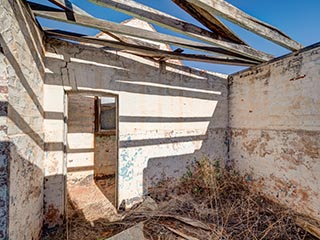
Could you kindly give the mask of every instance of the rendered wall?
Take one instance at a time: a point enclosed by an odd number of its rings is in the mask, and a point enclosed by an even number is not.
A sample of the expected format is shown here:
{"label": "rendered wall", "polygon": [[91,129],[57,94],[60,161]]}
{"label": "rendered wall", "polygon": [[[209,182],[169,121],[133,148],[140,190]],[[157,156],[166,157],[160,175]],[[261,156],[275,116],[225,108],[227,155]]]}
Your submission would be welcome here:
{"label": "rendered wall", "polygon": [[[93,95],[107,93],[118,95],[119,103],[119,135],[118,172],[119,176],[118,183],[118,204],[125,200],[128,206],[140,200],[148,187],[167,177],[177,177],[186,172],[186,166],[195,160],[206,156],[212,159],[225,160],[227,156],[226,131],[228,119],[227,104],[227,81],[225,76],[165,63],[161,64],[128,54],[114,51],[106,51],[88,46],[82,46],[55,40],[47,40],[46,66],[48,69],[46,79],[46,84],[76,91],[91,91]],[[91,148],[91,143],[86,147]]]}
{"label": "rendered wall", "polygon": [[45,142],[44,165],[45,176],[44,197],[44,201],[45,227],[50,228],[63,223],[65,212],[65,200],[66,196],[65,192],[66,180],[66,136],[67,126],[66,128],[67,111],[66,96],[63,88],[46,84],[44,84],[44,103],[45,117],[44,122]]}
{"label": "rendered wall", "polygon": [[0,21],[1,25],[0,32],[0,61],[1,135],[1,158],[0,163],[1,167],[0,180],[0,239],[39,239],[43,221],[43,179],[44,175],[43,156],[44,149],[43,132],[43,119],[44,115],[43,104],[43,83],[44,73],[42,39],[22,1],[14,0],[0,0]]}
{"label": "rendered wall", "polygon": [[68,181],[74,181],[90,176],[92,177],[94,173],[94,142],[95,119],[94,96],[85,96],[78,94],[68,94],[68,124],[67,147],[67,159]]}
{"label": "rendered wall", "polygon": [[230,88],[229,103],[230,126],[231,132],[230,159],[242,173],[247,174],[247,178],[257,190],[299,212],[320,219],[320,116],[320,44],[316,44],[301,51],[248,70],[234,74],[229,79]]}
{"label": "rendered wall", "polygon": [[100,134],[95,137],[95,151],[94,164],[95,170],[94,168],[94,173],[96,177],[102,177],[110,175],[115,175],[117,171],[117,146],[117,139],[115,135],[104,135]]}

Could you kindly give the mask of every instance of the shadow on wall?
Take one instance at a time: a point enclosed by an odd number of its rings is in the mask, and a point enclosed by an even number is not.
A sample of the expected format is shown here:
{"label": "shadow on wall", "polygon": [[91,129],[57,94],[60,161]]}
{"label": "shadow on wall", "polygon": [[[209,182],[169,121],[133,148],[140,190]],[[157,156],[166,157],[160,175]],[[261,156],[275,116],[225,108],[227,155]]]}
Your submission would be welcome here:
{"label": "shadow on wall", "polygon": [[[6,94],[9,99],[9,103],[5,101],[1,102],[1,117],[10,119],[10,121],[5,121],[5,125],[1,126],[1,130],[4,135],[11,140],[1,142],[1,184],[1,198],[0,202],[1,210],[1,231],[0,235],[5,239],[9,237],[15,239],[38,239],[42,229],[43,201],[43,183],[44,173],[42,168],[43,152],[45,148],[45,144],[43,140],[43,133],[34,130],[34,125],[39,119],[42,123],[43,109],[38,97],[30,85],[30,81],[23,70],[20,60],[17,60],[4,39],[3,34],[0,34],[0,43],[5,59],[4,66],[12,71],[3,76],[9,86],[1,86],[1,94]],[[28,106],[24,110],[30,108],[36,112],[35,116],[21,112],[21,105],[19,105],[19,101],[24,102],[23,95],[15,95],[15,92],[19,92],[30,98],[34,105]],[[21,88],[17,87],[16,81],[23,86]],[[36,129],[42,128],[40,124]],[[20,100],[15,102],[16,98]],[[8,222],[10,217],[10,226]],[[32,118],[34,122],[30,122]]]}
{"label": "shadow on wall", "polygon": [[[4,62],[0,63],[4,74],[1,78],[1,85],[0,94],[6,98],[9,102],[1,102],[1,117],[8,117],[9,121],[5,120],[5,125],[0,127],[8,141],[1,142],[1,181],[0,219],[1,229],[0,238],[5,240],[8,236],[1,236],[9,233],[2,230],[9,227],[11,239],[39,239],[43,221],[43,193],[44,185],[43,152],[52,145],[60,147],[62,143],[44,143],[43,118],[48,114],[43,109],[43,84],[44,72],[42,40],[26,7],[22,1],[5,1],[4,10],[0,10],[5,19],[8,15],[10,19],[0,30],[0,55],[4,54]],[[7,183],[8,177],[10,181],[9,189]],[[6,224],[10,217],[10,226]]]}
{"label": "shadow on wall", "polygon": [[[43,183],[43,171],[28,159],[22,157],[16,145],[9,141],[1,141],[0,144],[1,148],[0,177],[0,202],[1,206],[0,211],[0,239],[6,239],[18,237],[20,239],[28,238],[39,239],[42,227],[42,208],[38,209],[36,203],[42,203],[43,195],[42,186],[39,186],[39,182]],[[22,219],[27,227],[33,225],[32,229],[29,227],[26,229],[19,229],[19,223]],[[17,181],[26,183],[23,188],[17,189]],[[34,179],[34,176],[39,176],[41,179]],[[38,223],[35,227],[35,220],[38,219]]]}
{"label": "shadow on wall", "polygon": [[[43,63],[43,59],[42,38],[39,33],[32,16],[30,15],[29,11],[25,10],[29,8],[26,1],[16,0],[18,1],[8,1],[12,8],[19,26],[19,30],[20,30],[23,36],[28,48],[29,49],[36,67],[41,75],[44,76],[45,71]],[[21,9],[24,8],[24,10]],[[34,38],[37,37],[37,39]]]}
{"label": "shadow on wall", "polygon": [[0,216],[0,239],[7,239],[8,237],[8,227],[9,205],[9,173],[10,151],[10,142],[8,141],[1,141],[0,144],[1,149],[0,162]]}
{"label": "shadow on wall", "polygon": [[219,159],[224,162],[227,158],[227,151],[226,136],[228,119],[227,102],[227,82],[226,77],[198,70],[167,63],[157,63],[153,61],[118,52],[104,50],[62,41],[49,39],[47,43],[47,53],[46,64],[50,70],[46,77],[46,84],[53,85],[61,85],[74,91],[86,91],[92,95],[98,92],[111,93],[119,95],[119,160],[118,168],[119,184],[118,188],[119,196],[119,203],[126,198],[128,207],[142,197],[148,187],[167,176],[179,177],[186,171],[186,167],[194,161],[205,156],[214,160]]}

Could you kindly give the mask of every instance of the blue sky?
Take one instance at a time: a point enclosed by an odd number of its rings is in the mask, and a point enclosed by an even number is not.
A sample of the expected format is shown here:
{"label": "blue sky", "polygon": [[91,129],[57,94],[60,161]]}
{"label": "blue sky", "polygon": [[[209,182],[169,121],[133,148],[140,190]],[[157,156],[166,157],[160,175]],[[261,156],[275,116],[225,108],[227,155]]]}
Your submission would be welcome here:
{"label": "blue sky", "polygon": [[[259,0],[254,1],[250,0],[226,0],[230,3],[247,13],[257,18],[278,28],[297,41],[306,46],[320,41],[320,0],[267,0],[263,1]],[[278,56],[288,53],[289,51],[275,44],[256,35],[233,24],[223,20],[226,24],[246,42],[251,46],[262,51]],[[130,18],[130,16],[105,8],[96,5],[91,3],[87,0],[70,0],[74,3],[92,15],[96,17],[119,23]],[[138,2],[157,9],[198,25],[202,25],[169,0],[135,0]],[[39,19],[41,24],[47,27],[53,28],[64,29],[91,35],[95,35],[98,31],[94,29],[85,28],[44,19]],[[243,68],[237,67],[222,65],[201,63],[189,62],[184,62],[185,65],[218,72],[227,73],[233,73]],[[162,28],[154,26],[157,31],[178,36],[184,36]],[[30,0],[32,1],[53,6],[45,0]]]}

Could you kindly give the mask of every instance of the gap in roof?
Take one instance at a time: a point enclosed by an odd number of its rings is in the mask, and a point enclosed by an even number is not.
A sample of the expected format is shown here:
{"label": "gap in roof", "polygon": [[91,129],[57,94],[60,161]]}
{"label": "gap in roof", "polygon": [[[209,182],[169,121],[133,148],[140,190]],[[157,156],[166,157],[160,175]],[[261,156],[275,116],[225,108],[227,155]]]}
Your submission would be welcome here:
{"label": "gap in roof", "polygon": [[[320,36],[319,28],[314,28],[310,34],[307,30],[311,25],[315,27],[314,17],[318,15],[317,7],[320,7],[320,1],[310,0],[309,5],[303,4],[310,12],[303,16],[303,20],[307,19],[309,22],[301,21],[301,17],[296,16],[297,11],[301,11],[301,2],[298,0],[284,0],[280,1],[276,0],[262,1],[253,4],[251,0],[225,0],[229,3],[237,7],[248,14],[274,26],[280,29],[294,39],[305,45],[309,45],[319,40]],[[230,22],[220,19],[236,33],[240,37],[251,46],[259,50],[279,56],[289,52],[289,51],[273,43]],[[87,0],[70,0],[75,4],[95,17],[118,23],[133,18],[130,16],[119,12],[106,7],[102,7],[92,3]],[[170,0],[135,0],[137,2],[169,14],[196,25],[206,29],[201,24]],[[97,30],[50,20],[45,20],[40,18],[39,21],[44,25],[48,25],[53,28],[68,30],[90,35],[94,35],[100,31]],[[185,65],[226,73],[231,73],[236,71],[228,69],[242,69],[245,67],[239,67],[202,63],[196,63],[185,61]],[[152,24],[158,32],[193,40],[199,41],[195,39]],[[50,6],[56,6],[44,0],[33,0],[31,1]],[[193,50],[185,50],[185,53],[193,53]],[[196,54],[206,54],[197,51]],[[300,29],[297,27],[299,22]],[[310,26],[306,29],[305,25]],[[176,47],[172,47],[173,51]],[[310,40],[315,38],[315,41]]]}
{"label": "gap in roof", "polygon": [[235,24],[224,19],[220,17],[218,17],[220,21],[221,21],[233,31],[239,37],[246,43],[251,47],[253,48],[264,52],[275,56],[275,57],[290,53],[290,50],[287,49],[277,44],[258,35]]}
{"label": "gap in roof", "polygon": [[208,71],[221,73],[226,74],[230,74],[235,73],[242,70],[249,68],[249,67],[240,66],[236,66],[219,64],[214,64],[198,62],[182,61],[184,66],[186,66],[199,69],[202,70],[206,70]]}
{"label": "gap in roof", "polygon": [[[74,4],[86,11],[95,17],[114,22],[120,23],[126,20],[134,18],[134,17],[112,9],[94,4],[88,0],[69,0]],[[207,28],[200,23],[195,20],[187,13],[175,4],[170,0],[161,0],[161,4],[159,4],[159,1],[142,0],[134,1],[137,2],[176,17],[208,30]],[[157,32],[175,36],[191,40],[198,41],[197,39],[187,36],[181,33],[176,32],[149,22],[156,30]]]}
{"label": "gap in roof", "polygon": [[[131,16],[109,8],[100,6],[91,2],[87,0],[68,0],[87,12],[94,17],[117,23],[120,23],[129,19],[135,18]],[[79,33],[91,35],[95,35],[97,32],[90,30],[86,31],[84,27],[76,28],[78,27],[69,27],[73,25],[68,24],[61,22],[52,20],[46,21],[43,17],[39,21],[41,25],[48,27],[54,27],[59,29],[72,31],[73,30]],[[174,8],[175,9],[168,14],[174,15],[175,12],[179,12],[179,15],[184,15],[185,21],[189,21],[192,20],[194,24],[201,27],[206,29],[205,27],[198,23],[194,19],[173,3],[169,0],[165,1],[170,5],[170,9]],[[171,30],[155,25],[157,24],[149,23],[155,28],[157,32],[175,36],[191,40],[198,41],[199,43],[199,40]],[[32,2],[52,7],[60,9],[59,7],[48,1],[38,0],[29,0]],[[159,3],[148,6],[155,8],[157,7],[153,5],[160,5]],[[57,24],[55,27],[54,22],[61,24],[61,28]],[[138,1],[146,6],[145,1]],[[166,8],[162,4],[162,8]],[[163,9],[157,9],[163,11]],[[49,22],[49,26],[44,24],[48,24]],[[95,32],[95,34],[91,33]]]}
{"label": "gap in roof", "polygon": [[74,24],[62,22],[54,20],[44,18],[40,17],[37,17],[38,20],[41,26],[44,28],[56,29],[61,30],[77,33],[92,36],[94,36],[100,32],[100,30],[95,29]]}
{"label": "gap in roof", "polygon": [[[84,0],[78,1],[70,0],[75,4],[93,16],[99,18],[114,22],[118,22],[119,23],[125,20],[133,18],[131,16],[127,15],[111,9],[94,4],[88,1]],[[79,26],[75,24],[71,24],[42,18],[38,18],[41,25],[46,27],[69,31],[94,36],[101,31],[95,29]],[[172,15],[179,18],[183,19],[194,24],[205,28],[195,20],[188,14],[178,6],[169,0],[162,2],[159,9],[159,2],[152,2],[148,1],[149,6]],[[187,66],[199,68],[206,70],[215,71],[223,73],[229,73],[244,69],[246,67],[230,66],[223,65],[204,63],[197,63],[189,61],[182,61]],[[188,39],[191,39],[195,41],[199,41],[199,40],[186,36],[156,25],[152,24],[153,27],[159,32]],[[33,0],[33,2],[57,8],[60,8],[55,5],[47,1]],[[212,56],[216,54],[210,54],[203,52],[184,49],[184,53],[210,55]],[[140,0],[139,3],[146,4],[147,1]],[[174,51],[179,46],[171,46]],[[165,9],[170,9],[171,12],[165,11]],[[176,13],[180,13],[177,15]]]}
{"label": "gap in roof", "polygon": [[[299,0],[273,0],[263,1],[241,0],[224,0],[233,5],[249,15],[275,27],[286,34],[294,40],[306,46],[319,42],[320,38],[320,30],[318,22],[319,17],[320,1],[316,0],[303,1]],[[274,43],[248,31],[234,24],[222,19],[223,22],[231,28],[246,42],[254,48],[270,53],[276,56],[281,56],[290,52],[290,51]]]}

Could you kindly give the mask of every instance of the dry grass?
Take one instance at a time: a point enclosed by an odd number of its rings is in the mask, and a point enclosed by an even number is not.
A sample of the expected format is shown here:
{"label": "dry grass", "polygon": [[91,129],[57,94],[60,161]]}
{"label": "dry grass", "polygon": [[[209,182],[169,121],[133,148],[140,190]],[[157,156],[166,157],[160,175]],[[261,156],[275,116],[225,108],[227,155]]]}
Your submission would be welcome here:
{"label": "dry grass", "polygon": [[306,239],[315,239],[294,223],[295,216],[293,212],[281,206],[250,190],[247,183],[237,173],[220,168],[217,162],[213,164],[205,158],[195,164],[187,173],[177,185],[172,185],[170,181],[162,183],[151,191],[151,195],[159,204],[164,206],[163,211],[196,219],[208,224],[213,228],[209,239],[268,239],[272,240],[277,239],[291,239],[295,240]]}
{"label": "dry grass", "polygon": [[129,227],[134,225],[135,223],[130,224],[132,225],[126,226],[118,225],[114,224],[110,225],[110,222],[104,219],[101,219],[93,223],[86,220],[81,210],[74,209],[74,207],[70,204],[70,200],[68,200],[67,207],[67,222],[66,226],[60,227],[56,229],[46,230],[43,235],[42,240],[94,240],[99,239],[104,236],[111,236],[116,234]]}
{"label": "dry grass", "polygon": [[[286,239],[299,240],[316,239],[295,224],[295,217],[294,213],[250,190],[247,183],[236,173],[219,167],[217,162],[213,164],[206,158],[194,164],[180,181],[173,181],[169,179],[158,184],[155,188],[149,189],[151,198],[155,200],[158,206],[156,209],[152,208],[148,209],[149,205],[145,202],[126,213],[121,221],[113,223],[98,221],[93,226],[83,220],[82,216],[76,213],[70,216],[68,223],[69,235],[70,240],[84,240],[105,239],[140,222],[144,222],[144,234],[147,239],[164,240],[176,239],[221,240],[263,240],[282,240]],[[65,238],[46,238],[50,239],[67,239]]]}

